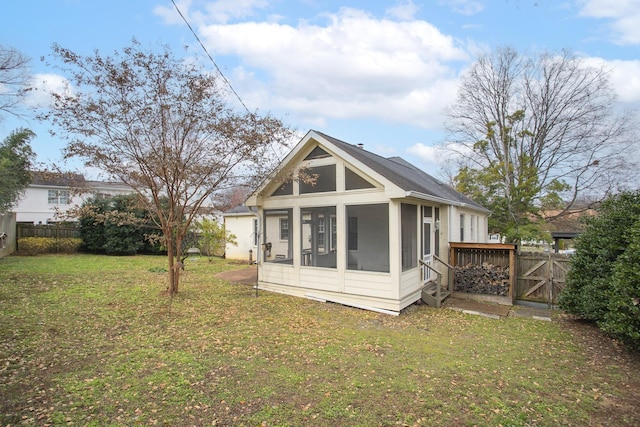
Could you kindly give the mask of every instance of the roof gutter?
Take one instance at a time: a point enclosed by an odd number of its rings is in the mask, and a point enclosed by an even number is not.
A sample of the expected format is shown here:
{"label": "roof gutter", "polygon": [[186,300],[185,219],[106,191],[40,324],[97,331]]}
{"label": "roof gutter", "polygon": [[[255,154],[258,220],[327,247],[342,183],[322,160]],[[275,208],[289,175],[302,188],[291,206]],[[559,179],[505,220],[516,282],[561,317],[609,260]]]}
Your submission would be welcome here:
{"label": "roof gutter", "polygon": [[491,213],[488,209],[476,206],[466,203],[454,201],[447,199],[442,198],[415,191],[405,191],[405,197],[411,197],[433,202],[472,209],[484,212]]}
{"label": "roof gutter", "polygon": [[415,191],[405,191],[405,197],[411,197],[443,204],[458,206],[462,206],[463,207],[468,205],[466,204],[434,196],[428,195],[427,194]]}

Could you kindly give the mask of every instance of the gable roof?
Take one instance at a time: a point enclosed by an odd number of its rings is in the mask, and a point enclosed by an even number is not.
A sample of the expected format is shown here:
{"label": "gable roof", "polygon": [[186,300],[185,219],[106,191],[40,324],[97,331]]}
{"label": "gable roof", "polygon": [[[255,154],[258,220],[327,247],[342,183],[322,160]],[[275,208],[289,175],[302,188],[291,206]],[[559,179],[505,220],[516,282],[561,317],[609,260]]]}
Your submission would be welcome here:
{"label": "gable roof", "polygon": [[[355,145],[340,140],[315,130],[309,130],[306,134],[287,156],[280,163],[278,169],[285,167],[287,163],[291,161],[300,150],[312,140],[330,149],[332,146],[373,171],[403,191],[406,197],[410,197],[469,208],[486,213],[490,213],[490,211],[476,202],[460,193],[441,181],[433,177],[400,157],[394,157],[386,158],[365,150],[362,144]],[[257,194],[269,184],[270,178],[266,178],[263,182],[244,203],[252,206],[256,201]]]}
{"label": "gable roof", "polygon": [[416,196],[423,195],[435,199],[439,199],[461,205],[467,205],[475,209],[490,212],[486,208],[458,192],[446,184],[423,171],[400,157],[392,157],[386,158],[368,151],[356,145],[350,144],[317,131],[312,131],[341,149],[357,160],[381,175],[391,182],[407,192]]}

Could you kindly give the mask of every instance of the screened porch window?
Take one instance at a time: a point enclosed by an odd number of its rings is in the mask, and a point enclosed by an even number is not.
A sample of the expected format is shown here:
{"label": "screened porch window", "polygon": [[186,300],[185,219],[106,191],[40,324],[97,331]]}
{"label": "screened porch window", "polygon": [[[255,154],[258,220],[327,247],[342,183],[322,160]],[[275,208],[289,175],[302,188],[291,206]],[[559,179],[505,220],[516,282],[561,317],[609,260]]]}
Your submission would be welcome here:
{"label": "screened porch window", "polygon": [[313,208],[301,208],[301,242],[302,254],[301,252],[302,265],[309,266],[332,268],[337,268],[336,249],[336,234],[334,233],[335,227],[336,207],[313,207]]}
{"label": "screened porch window", "polygon": [[417,206],[409,204],[401,204],[401,236],[402,258],[402,269],[403,271],[417,267],[418,252],[417,254],[418,243]]}
{"label": "screened porch window", "polygon": [[350,169],[345,166],[345,189],[348,190],[364,189],[371,188],[375,188],[375,186],[368,181],[357,174]]}
{"label": "screened porch window", "polygon": [[347,269],[352,270],[357,270],[381,272],[390,272],[389,252],[389,204],[350,205],[346,207],[347,227]]}
{"label": "screened porch window", "polygon": [[306,168],[308,169],[304,171],[305,174],[315,178],[314,182],[308,182],[300,181],[299,186],[301,194],[325,192],[336,191],[336,167],[335,163],[330,165],[326,165]]}
{"label": "screened porch window", "polygon": [[288,181],[283,183],[282,182],[281,186],[276,189],[271,195],[271,196],[292,195],[293,193],[293,181]]}
{"label": "screened porch window", "polygon": [[289,264],[293,264],[292,249],[292,244],[290,224],[292,223],[292,209],[281,209],[277,210],[264,210],[264,224],[263,228],[264,232],[261,248],[264,262],[269,262]]}

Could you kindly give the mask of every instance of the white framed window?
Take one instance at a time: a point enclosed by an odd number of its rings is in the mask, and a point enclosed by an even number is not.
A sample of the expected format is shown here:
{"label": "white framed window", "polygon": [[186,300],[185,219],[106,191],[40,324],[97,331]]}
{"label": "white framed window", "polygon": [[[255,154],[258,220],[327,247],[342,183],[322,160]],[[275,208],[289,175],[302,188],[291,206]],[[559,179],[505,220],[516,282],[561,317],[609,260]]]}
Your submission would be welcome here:
{"label": "white framed window", "polygon": [[477,240],[475,232],[476,231],[475,224],[476,220],[476,216],[475,215],[471,215],[470,218],[470,237],[472,241],[476,241]]}
{"label": "white framed window", "polygon": [[289,222],[288,218],[282,218],[279,220],[280,232],[280,240],[289,240]]}
{"label": "white framed window", "polygon": [[464,242],[465,236],[464,237],[465,221],[465,216],[466,215],[462,214],[460,216],[460,242]]}
{"label": "white framed window", "polygon": [[333,252],[334,251],[336,250],[337,242],[337,224],[336,217],[335,215],[331,215],[330,219],[331,237],[330,248]]}
{"label": "white framed window", "polygon": [[48,190],[48,204],[52,204],[61,205],[70,204],[70,190]]}

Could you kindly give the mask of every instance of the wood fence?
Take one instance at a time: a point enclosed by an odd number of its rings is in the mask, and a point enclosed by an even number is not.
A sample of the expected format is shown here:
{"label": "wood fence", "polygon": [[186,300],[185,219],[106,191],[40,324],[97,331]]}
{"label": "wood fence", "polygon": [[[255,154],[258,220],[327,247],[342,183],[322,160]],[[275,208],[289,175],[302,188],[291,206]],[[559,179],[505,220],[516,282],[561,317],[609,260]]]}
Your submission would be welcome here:
{"label": "wood fence", "polygon": [[569,268],[569,256],[553,253],[549,254],[541,253],[519,253],[517,265],[517,287],[515,293],[518,300],[548,304],[549,305],[557,305],[559,295],[565,285],[567,272]]}
{"label": "wood fence", "polygon": [[539,252],[518,252],[515,245],[503,244],[451,243],[449,260],[452,266],[479,265],[486,263],[502,267],[508,267],[510,276],[510,290],[508,298],[497,298],[474,294],[467,294],[463,296],[472,299],[493,301],[504,304],[511,304],[521,301],[540,303],[550,305],[557,305],[559,295],[565,285],[566,275],[569,268],[569,257],[565,255]]}
{"label": "wood fence", "polygon": [[74,225],[60,224],[35,225],[31,224],[19,224],[17,226],[17,239],[28,237],[64,238],[74,238],[79,237],[79,227]]}

